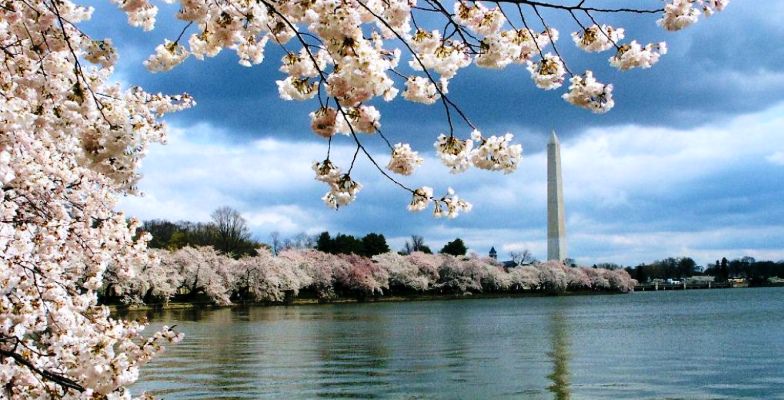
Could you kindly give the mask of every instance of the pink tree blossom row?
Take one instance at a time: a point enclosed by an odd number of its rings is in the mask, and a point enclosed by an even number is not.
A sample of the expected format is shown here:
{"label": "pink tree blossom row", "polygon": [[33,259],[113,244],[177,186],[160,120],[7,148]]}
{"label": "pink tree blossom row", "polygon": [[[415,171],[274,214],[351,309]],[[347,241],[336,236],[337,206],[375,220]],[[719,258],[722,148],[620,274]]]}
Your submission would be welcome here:
{"label": "pink tree blossom row", "polygon": [[176,297],[207,300],[218,305],[227,305],[238,302],[283,303],[303,294],[324,301],[343,297],[364,298],[392,295],[538,292],[561,293],[569,291],[596,291],[631,292],[636,283],[625,270],[566,267],[563,263],[551,261],[530,266],[505,268],[492,260],[473,257],[458,257],[441,254],[436,255],[417,252],[410,255],[402,255],[391,252],[368,258],[356,255],[335,255],[313,250],[287,250],[276,256],[265,250],[260,250],[257,255],[236,260],[218,253],[211,247],[187,247],[173,252],[158,251],[160,262],[139,268],[133,279],[107,279],[106,294],[120,299],[126,303],[157,303],[166,302]]}

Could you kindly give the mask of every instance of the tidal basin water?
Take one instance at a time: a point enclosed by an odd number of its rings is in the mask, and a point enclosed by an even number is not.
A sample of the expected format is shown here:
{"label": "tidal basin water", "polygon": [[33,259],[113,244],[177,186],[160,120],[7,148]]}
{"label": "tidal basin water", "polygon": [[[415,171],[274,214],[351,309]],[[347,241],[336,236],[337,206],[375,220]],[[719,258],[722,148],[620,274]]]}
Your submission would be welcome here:
{"label": "tidal basin water", "polygon": [[166,399],[309,399],[314,398],[467,399],[505,398],[528,399],[784,399],[784,288],[651,292],[617,295],[522,298],[244,308],[205,310],[173,310],[148,315],[154,325],[175,324],[188,336],[142,370],[140,381],[132,388],[134,395],[146,390]]}

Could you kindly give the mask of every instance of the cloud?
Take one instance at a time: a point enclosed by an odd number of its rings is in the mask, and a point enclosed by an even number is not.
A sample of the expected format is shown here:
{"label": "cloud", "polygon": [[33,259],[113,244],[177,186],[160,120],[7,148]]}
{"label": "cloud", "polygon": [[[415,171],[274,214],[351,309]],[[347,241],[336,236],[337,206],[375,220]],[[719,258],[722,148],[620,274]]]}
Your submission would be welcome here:
{"label": "cloud", "polygon": [[[654,128],[630,125],[586,129],[571,139],[561,140],[570,255],[584,263],[611,262],[634,264],[668,256],[690,255],[708,263],[719,254],[729,257],[758,254],[777,258],[784,235],[774,222],[784,220],[784,170],[770,167],[781,155],[770,150],[784,147],[784,138],[779,133],[784,125],[784,102],[762,112],[740,116],[721,124],[709,124],[693,129]],[[430,153],[424,154],[425,164],[413,177],[402,177],[401,182],[412,187],[431,185],[441,194],[450,186],[475,205],[474,211],[455,220],[432,219],[429,211],[415,214],[404,211],[410,195],[378,175],[371,163],[360,157],[352,175],[365,186],[355,203],[338,211],[328,210],[319,199],[327,189],[313,178],[310,162],[325,158],[326,144],[269,137],[248,142],[234,142],[230,131],[203,123],[188,127],[174,127],[168,146],[154,146],[143,167],[144,177],[139,185],[147,196],[123,199],[121,207],[142,218],[208,220],[211,210],[225,204],[243,211],[257,237],[264,241],[272,230],[289,236],[299,232],[316,233],[323,230],[361,235],[371,232],[385,233],[394,249],[399,249],[411,234],[423,235],[432,249],[439,249],[447,242],[460,236],[473,251],[484,255],[492,245],[504,252],[529,248],[539,259],[546,257],[546,157],[543,151],[527,154],[519,170],[510,175],[474,170],[458,175],[449,174]],[[345,144],[332,146],[333,160],[346,169],[355,149]],[[373,152],[381,166],[388,160],[387,152]]]}
{"label": "cloud", "polygon": [[[774,222],[784,220],[784,168],[784,140],[780,133],[784,124],[784,50],[775,39],[784,35],[780,18],[784,4],[768,1],[763,8],[750,0],[735,0],[726,11],[672,36],[654,25],[655,17],[609,16],[600,21],[627,28],[628,35],[642,42],[667,40],[672,51],[650,70],[621,73],[607,66],[608,54],[588,55],[577,51],[567,39],[572,17],[546,12],[545,16],[562,29],[560,51],[574,71],[592,69],[601,80],[614,83],[617,107],[601,117],[567,105],[557,93],[537,90],[522,66],[494,72],[473,67],[462,70],[450,85],[450,95],[485,133],[496,134],[510,131],[525,144],[526,157],[519,171],[509,176],[474,170],[457,176],[449,174],[433,156],[432,141],[448,128],[442,108],[402,101],[375,104],[382,112],[382,127],[392,142],[408,140],[425,156],[425,167],[414,176],[400,180],[411,188],[430,184],[441,194],[450,186],[476,206],[474,211],[455,220],[433,220],[429,213],[411,214],[404,210],[411,196],[377,175],[372,164],[360,157],[352,175],[365,185],[356,203],[336,212],[325,208],[319,199],[327,189],[312,178],[311,162],[325,158],[325,144],[309,132],[308,112],[317,106],[314,102],[284,102],[277,98],[274,81],[283,75],[277,70],[281,51],[268,45],[264,64],[251,68],[239,67],[231,50],[205,61],[189,60],[170,73],[150,74],[140,64],[164,38],[176,38],[183,26],[163,23],[151,34],[127,26],[124,15],[108,2],[95,2],[96,16],[84,29],[98,37],[112,37],[119,48],[118,79],[154,91],[192,93],[200,105],[167,119],[174,128],[168,147],[154,146],[144,164],[141,188],[148,196],[121,199],[121,208],[143,218],[207,220],[212,209],[227,204],[242,211],[260,240],[276,229],[286,235],[301,231],[314,232],[323,229],[361,235],[372,231],[385,233],[395,249],[411,234],[421,234],[434,249],[459,236],[475,252],[485,255],[490,246],[507,251],[528,248],[539,258],[545,258],[546,167],[544,149],[549,129],[556,128],[561,136],[570,254],[582,262],[606,261],[632,264],[687,252],[706,263],[719,254],[730,257],[752,254],[776,258],[783,239]],[[354,151],[350,139],[340,137],[333,145],[333,159],[347,169]],[[383,141],[362,138],[383,166],[389,157]],[[161,5],[163,22],[177,7]],[[467,137],[469,128],[458,124],[456,134]]]}
{"label": "cloud", "polygon": [[778,151],[766,157],[766,160],[773,164],[777,165],[781,165],[784,166],[784,151]]}
{"label": "cloud", "polygon": [[[671,51],[652,70],[620,72],[608,67],[608,53],[586,54],[571,44],[568,33],[577,28],[568,13],[545,11],[545,17],[561,30],[559,50],[574,71],[593,70],[599,80],[615,83],[616,108],[606,115],[598,116],[566,104],[560,97],[560,91],[544,92],[534,87],[524,66],[511,66],[499,72],[473,67],[462,70],[450,84],[450,95],[485,132],[501,133],[507,130],[528,138],[533,150],[540,150],[545,143],[534,135],[555,126],[565,139],[578,135],[587,127],[609,127],[624,124],[691,129],[711,121],[724,121],[741,114],[760,111],[784,99],[784,48],[774,39],[784,36],[784,28],[779,22],[783,6],[778,2],[766,2],[763,7],[750,0],[736,0],[723,12],[675,34],[663,31],[654,22],[659,16],[621,15],[599,16],[600,21],[625,27],[628,37],[647,42],[667,40]],[[316,102],[284,102],[278,98],[274,81],[284,76],[278,69],[282,51],[272,44],[266,46],[264,63],[251,69],[239,66],[234,51],[224,50],[216,57],[201,61],[190,59],[169,73],[150,74],[141,63],[164,38],[174,39],[184,26],[173,18],[178,6],[160,4],[161,13],[156,31],[146,32],[128,26],[124,15],[113,3],[93,1],[97,16],[85,26],[86,31],[98,37],[111,37],[118,46],[121,62],[118,68],[119,77],[126,82],[140,85],[154,92],[177,93],[187,91],[197,99],[198,107],[170,116],[170,121],[186,127],[202,122],[227,129],[232,140],[250,141],[270,135],[283,135],[292,140],[315,140],[308,132],[308,112],[318,107]],[[374,105],[381,109],[384,129],[395,141],[407,136],[420,147],[430,144],[439,133],[447,129],[444,113],[438,104],[428,107],[399,99],[391,103],[378,102]],[[459,124],[457,133],[467,135],[469,128]],[[402,64],[404,69],[408,56],[404,55]]]}

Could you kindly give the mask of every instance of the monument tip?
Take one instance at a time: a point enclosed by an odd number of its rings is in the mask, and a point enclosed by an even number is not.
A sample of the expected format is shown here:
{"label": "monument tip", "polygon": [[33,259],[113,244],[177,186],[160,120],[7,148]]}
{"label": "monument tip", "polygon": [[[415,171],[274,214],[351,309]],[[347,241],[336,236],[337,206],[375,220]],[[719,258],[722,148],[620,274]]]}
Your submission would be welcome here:
{"label": "monument tip", "polygon": [[552,130],[550,139],[549,144],[555,144],[559,143],[559,140],[556,134],[555,130]]}

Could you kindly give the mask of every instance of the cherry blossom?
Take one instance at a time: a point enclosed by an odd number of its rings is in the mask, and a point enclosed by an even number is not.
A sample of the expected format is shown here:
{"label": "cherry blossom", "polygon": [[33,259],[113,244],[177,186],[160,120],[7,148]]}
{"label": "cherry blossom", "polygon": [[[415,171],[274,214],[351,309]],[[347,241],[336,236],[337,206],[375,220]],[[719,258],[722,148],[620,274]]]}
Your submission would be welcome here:
{"label": "cherry blossom", "polygon": [[[356,137],[358,133],[379,133],[381,114],[375,103],[379,101],[393,101],[401,91],[404,100],[443,107],[449,127],[448,137],[438,137],[437,154],[452,173],[465,171],[470,165],[471,144],[454,138],[455,124],[464,123],[472,130],[477,129],[463,109],[448,97],[450,80],[456,77],[459,70],[473,63],[484,68],[501,69],[513,64],[526,64],[535,85],[544,90],[560,89],[569,74],[570,90],[563,97],[570,103],[597,113],[609,111],[614,103],[611,94],[612,85],[595,84],[591,77],[574,77],[558,50],[559,30],[549,25],[540,11],[568,12],[579,30],[571,35],[577,46],[591,53],[617,48],[609,63],[619,69],[650,68],[667,51],[664,43],[643,46],[634,41],[622,45],[626,30],[597,22],[599,14],[660,15],[659,24],[667,30],[677,30],[697,21],[699,12],[710,15],[725,8],[728,0],[668,0],[660,9],[648,9],[643,6],[628,8],[597,8],[580,3],[570,7],[548,1],[501,3],[458,0],[448,7],[439,2],[420,4],[412,0],[362,1],[315,0],[308,2],[247,2],[231,0],[226,4],[181,0],[177,18],[188,23],[179,37],[188,34],[188,50],[176,40],[163,42],[145,64],[153,71],[168,71],[191,54],[198,59],[215,56],[223,49],[233,49],[237,54],[240,64],[248,66],[263,62],[264,46],[271,44],[284,50],[279,69],[285,76],[275,81],[282,100],[317,101],[318,105],[311,115],[311,128],[317,135],[332,140],[335,133],[346,134],[361,154],[379,165],[365,148],[365,138]],[[158,9],[146,0],[115,2],[127,13],[131,25],[152,29]],[[479,154],[489,148],[487,142],[474,159],[476,167],[510,172],[518,166],[516,162],[490,163],[493,153]],[[339,206],[338,192],[330,191],[323,199],[330,207]],[[97,45],[91,53],[95,60],[112,58]],[[415,190],[379,170],[383,175],[410,193]],[[410,56],[405,65],[411,70],[401,69],[400,60],[405,53]],[[417,13],[429,13],[429,18],[416,18]],[[435,24],[440,19],[447,23]]]}
{"label": "cherry blossom", "polygon": [[462,212],[470,212],[472,208],[472,204],[460,198],[456,195],[454,190],[450,186],[446,195],[440,199],[434,199],[434,210],[433,215],[438,218],[439,217],[445,216],[449,218],[455,218]]}
{"label": "cherry blossom", "polygon": [[465,140],[461,140],[454,137],[441,134],[438,139],[434,144],[437,153],[443,164],[450,168],[450,173],[458,173],[467,170],[470,165],[469,160],[470,152],[473,147],[473,141],[469,139]]}
{"label": "cherry blossom", "polygon": [[[203,295],[218,305],[230,304],[229,298],[239,302],[274,303],[289,303],[304,291],[316,295],[318,299],[328,301],[340,296],[361,298],[399,293],[420,293],[523,292],[606,291],[631,292],[636,284],[624,269],[613,270],[566,267],[563,263],[552,261],[507,269],[491,258],[463,257],[415,252],[405,256],[394,252],[377,255],[370,259],[355,255],[333,255],[310,249],[304,250],[287,249],[275,257],[267,249],[258,249],[257,254],[237,260],[217,253],[209,247],[185,248],[174,251],[156,251],[156,255],[160,260],[152,273],[134,275],[128,282],[106,281],[107,291],[121,285],[125,297],[137,302],[165,302],[177,295],[181,300]],[[157,296],[149,296],[151,288],[166,289]],[[113,277],[115,270],[110,267],[106,274]]]}
{"label": "cherry blossom", "polygon": [[440,94],[434,83],[425,78],[417,76],[411,76],[406,82],[406,89],[403,93],[403,97],[407,100],[424,104],[433,104],[440,98]]}
{"label": "cherry blossom", "polygon": [[658,24],[668,31],[677,31],[698,22],[700,10],[707,16],[711,16],[716,12],[723,11],[725,7],[729,4],[730,0],[672,0],[664,7],[664,14],[661,19],[657,20]]}
{"label": "cherry blossom", "polygon": [[390,171],[403,175],[411,175],[416,167],[422,165],[424,160],[419,156],[417,152],[413,151],[408,144],[399,143],[394,146],[391,159],[387,167]]}
{"label": "cherry blossom", "polygon": [[522,146],[519,144],[509,145],[514,137],[510,132],[502,136],[491,136],[485,139],[480,132],[476,130],[472,134],[472,139],[480,145],[470,152],[471,163],[478,168],[482,169],[495,171],[499,170],[505,173],[510,173],[515,171],[522,157]]}
{"label": "cherry blossom", "polygon": [[336,127],[338,114],[337,110],[331,107],[321,107],[316,111],[310,113],[311,121],[311,128],[316,134],[325,138],[330,138],[336,133],[337,125]]}
{"label": "cherry blossom", "polygon": [[330,182],[330,191],[326,193],[322,199],[329,207],[337,209],[341,206],[347,205],[354,201],[358,192],[361,190],[362,186],[361,184],[353,180],[348,174],[344,174],[334,182]]}
{"label": "cherry blossom", "polygon": [[572,33],[572,37],[576,45],[583,50],[590,52],[600,52],[605,51],[617,45],[618,42],[624,38],[625,34],[623,28],[617,29],[607,25],[597,25],[595,24],[586,28],[580,33]]}
{"label": "cherry blossom", "polygon": [[161,72],[168,71],[184,61],[189,53],[184,47],[174,42],[166,40],[163,44],[158,45],[155,50],[155,54],[151,55],[144,63],[144,66],[152,72]]}
{"label": "cherry blossom", "polygon": [[427,208],[433,197],[433,189],[429,187],[425,186],[419,188],[414,191],[412,195],[412,199],[408,207],[409,211],[421,211]]}
{"label": "cherry blossom", "polygon": [[311,99],[316,96],[317,92],[318,82],[312,82],[307,78],[295,78],[290,76],[284,80],[276,81],[280,97],[285,100],[306,100]]}
{"label": "cherry blossom", "polygon": [[[150,143],[165,142],[166,128],[160,117],[192,105],[191,97],[150,94],[137,87],[123,87],[110,79],[117,58],[112,39],[94,40],[78,30],[79,25],[91,17],[92,10],[69,2],[11,2],[0,8],[0,44],[4,72],[0,76],[0,131],[0,200],[0,374],[3,378],[2,397],[18,399],[49,398],[130,398],[128,387],[137,380],[140,368],[164,350],[166,344],[179,341],[182,336],[167,327],[144,336],[145,324],[111,318],[108,309],[96,303],[109,267],[117,281],[128,281],[137,274],[146,276],[159,268],[155,257],[145,252],[149,235],[135,235],[139,222],[115,210],[118,196],[136,194],[139,165]],[[131,23],[151,27],[153,10],[144,3],[124,6],[135,13]],[[156,297],[168,297],[169,288],[145,285],[132,290]]]}
{"label": "cherry blossom", "polygon": [[614,105],[612,94],[613,86],[610,84],[603,84],[597,81],[594,77],[592,71],[587,71],[582,75],[573,76],[570,80],[569,92],[563,95],[562,98],[572,104],[592,111],[595,113],[604,113],[610,110]]}
{"label": "cherry blossom", "polygon": [[536,63],[528,61],[528,69],[537,87],[546,90],[558,89],[563,83],[566,72],[563,63],[559,56],[553,55],[550,53],[546,53],[540,61]]}
{"label": "cherry blossom", "polygon": [[610,64],[618,69],[623,71],[635,68],[640,68],[645,69],[650,68],[659,61],[660,56],[667,53],[667,48],[666,43],[662,42],[655,44],[648,44],[644,47],[635,41],[630,42],[632,43],[622,45],[614,56],[610,58]]}

